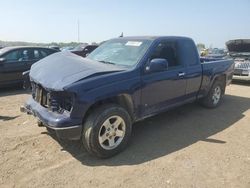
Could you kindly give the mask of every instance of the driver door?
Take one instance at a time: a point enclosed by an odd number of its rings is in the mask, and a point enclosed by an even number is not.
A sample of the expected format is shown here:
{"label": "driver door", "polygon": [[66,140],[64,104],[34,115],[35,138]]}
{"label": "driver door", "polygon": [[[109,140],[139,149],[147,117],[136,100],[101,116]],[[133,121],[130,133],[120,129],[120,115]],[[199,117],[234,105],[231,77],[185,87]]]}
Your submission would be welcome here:
{"label": "driver door", "polygon": [[155,49],[149,58],[149,61],[155,58],[163,58],[167,60],[169,65],[167,70],[164,70],[160,72],[153,72],[145,73],[142,77],[142,84],[143,86],[141,96],[141,104],[143,109],[142,112],[143,115],[149,115],[168,108],[179,104],[185,96],[187,82],[185,77],[186,67],[178,61],[178,55],[177,46],[175,41],[169,41],[165,40],[160,42],[156,45]]}

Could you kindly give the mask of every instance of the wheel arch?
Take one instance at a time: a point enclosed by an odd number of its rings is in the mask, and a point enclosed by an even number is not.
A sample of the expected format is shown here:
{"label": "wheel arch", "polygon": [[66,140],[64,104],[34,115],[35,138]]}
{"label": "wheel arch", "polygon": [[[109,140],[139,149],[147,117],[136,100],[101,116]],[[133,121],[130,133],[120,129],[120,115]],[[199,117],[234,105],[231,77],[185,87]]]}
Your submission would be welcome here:
{"label": "wheel arch", "polygon": [[221,74],[223,75],[219,75],[215,76],[213,81],[210,87],[211,90],[211,88],[216,81],[218,81],[222,83],[223,85],[223,89],[222,87],[223,91],[223,95],[225,93],[226,81],[226,74]]}
{"label": "wheel arch", "polygon": [[122,107],[127,111],[130,116],[132,121],[134,121],[135,117],[134,108],[134,104],[132,98],[129,94],[121,94],[114,96],[98,100],[94,102],[94,103],[90,105],[85,114],[85,118],[86,117],[95,109],[101,106],[101,105],[108,104],[116,104]]}

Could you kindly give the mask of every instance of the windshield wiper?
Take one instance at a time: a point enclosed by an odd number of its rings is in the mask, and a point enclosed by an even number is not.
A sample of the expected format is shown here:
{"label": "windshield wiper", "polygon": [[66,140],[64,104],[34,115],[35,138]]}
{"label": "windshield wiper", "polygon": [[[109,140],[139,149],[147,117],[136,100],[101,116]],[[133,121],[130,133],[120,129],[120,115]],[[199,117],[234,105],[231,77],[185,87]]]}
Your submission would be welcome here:
{"label": "windshield wiper", "polygon": [[102,63],[115,65],[115,63],[107,61],[101,60],[102,61],[98,61]]}

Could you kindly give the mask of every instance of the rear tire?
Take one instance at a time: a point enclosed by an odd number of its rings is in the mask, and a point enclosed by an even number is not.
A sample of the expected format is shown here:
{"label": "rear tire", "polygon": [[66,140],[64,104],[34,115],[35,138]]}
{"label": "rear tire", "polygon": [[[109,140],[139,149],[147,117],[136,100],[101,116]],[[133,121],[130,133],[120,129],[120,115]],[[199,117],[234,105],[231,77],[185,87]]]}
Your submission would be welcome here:
{"label": "rear tire", "polygon": [[128,113],[125,109],[120,106],[113,104],[108,104],[100,107],[92,111],[90,115],[87,118],[83,126],[82,140],[83,144],[89,153],[97,157],[102,158],[107,158],[113,156],[121,151],[128,145],[129,139],[131,135],[132,125],[131,119]]}
{"label": "rear tire", "polygon": [[222,84],[224,83],[218,80],[216,80],[213,84],[211,88],[206,97],[202,99],[202,105],[208,108],[215,108],[219,106],[221,102],[221,100],[224,94],[225,88],[225,84]]}

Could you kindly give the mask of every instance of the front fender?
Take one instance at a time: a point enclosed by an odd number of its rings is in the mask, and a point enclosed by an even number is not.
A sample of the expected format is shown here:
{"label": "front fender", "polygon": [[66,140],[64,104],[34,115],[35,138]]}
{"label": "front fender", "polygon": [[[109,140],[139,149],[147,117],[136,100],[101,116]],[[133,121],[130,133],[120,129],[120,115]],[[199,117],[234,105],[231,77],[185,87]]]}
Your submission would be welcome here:
{"label": "front fender", "polygon": [[73,112],[73,115],[78,116],[82,116],[84,117],[89,108],[95,104],[102,101],[110,101],[115,100],[119,102],[119,104],[124,103],[127,108],[132,115],[137,110],[140,103],[140,76],[136,77],[104,85],[84,92],[79,92],[79,89],[76,95],[76,100]]}

